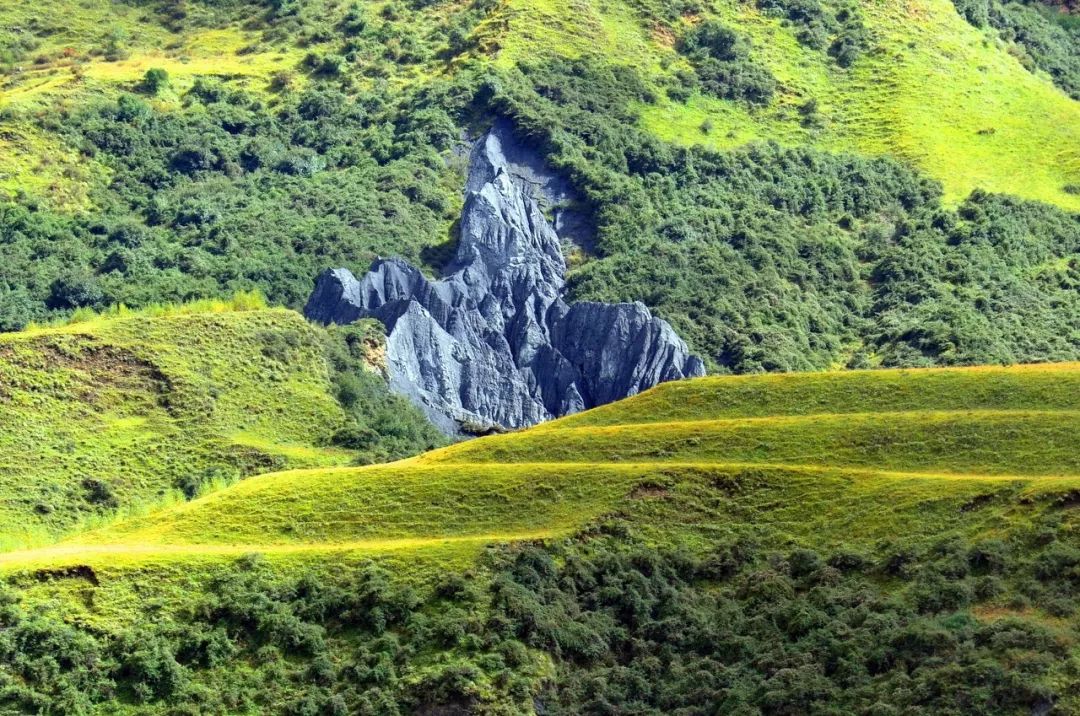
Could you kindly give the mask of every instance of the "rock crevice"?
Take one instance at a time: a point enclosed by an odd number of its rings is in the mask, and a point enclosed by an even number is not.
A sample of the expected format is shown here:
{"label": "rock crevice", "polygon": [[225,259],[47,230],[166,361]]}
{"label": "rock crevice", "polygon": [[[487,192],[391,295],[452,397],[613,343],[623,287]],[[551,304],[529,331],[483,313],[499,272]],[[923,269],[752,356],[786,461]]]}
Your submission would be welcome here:
{"label": "rock crevice", "polygon": [[459,246],[443,280],[431,280],[401,259],[377,259],[362,280],[343,268],[323,272],[304,312],[308,318],[325,323],[348,323],[370,316],[386,325],[388,365],[392,389],[410,398],[446,433],[522,427],[633,395],[660,382],[704,374],[704,366],[666,322],[653,316],[643,304],[566,303],[563,299],[566,267],[558,234],[541,209],[541,201],[557,201],[569,191],[525,146],[518,144],[505,124],[499,124],[472,151]]}

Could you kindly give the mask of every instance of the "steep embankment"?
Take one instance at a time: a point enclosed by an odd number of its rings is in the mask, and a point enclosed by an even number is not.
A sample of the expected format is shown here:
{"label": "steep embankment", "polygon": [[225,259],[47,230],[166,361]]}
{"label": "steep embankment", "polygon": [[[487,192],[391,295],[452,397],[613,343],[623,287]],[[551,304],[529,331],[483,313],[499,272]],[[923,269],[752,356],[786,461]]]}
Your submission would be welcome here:
{"label": "steep embankment", "polygon": [[635,398],[529,430],[464,443],[386,466],[291,471],[260,476],[202,498],[82,535],[54,548],[0,556],[0,564],[9,569],[45,564],[84,563],[107,569],[131,563],[265,551],[269,555],[308,555],[357,549],[369,556],[411,548],[456,545],[454,560],[469,559],[484,543],[566,536],[607,514],[621,514],[663,543],[695,542],[719,531],[748,531],[767,541],[870,549],[876,540],[899,534],[940,538],[945,532],[972,536],[1020,530],[1038,515],[1073,499],[1080,482],[1076,437],[1080,428],[1080,364],[1002,368],[866,372],[702,379],[662,385]]}
{"label": "steep embankment", "polygon": [[88,521],[157,501],[179,491],[195,494],[211,483],[224,483],[272,469],[349,463],[349,452],[322,447],[346,419],[332,393],[325,345],[319,331],[293,312],[266,308],[260,301],[246,299],[232,304],[202,305],[150,314],[112,315],[69,325],[0,336],[0,546],[47,540]]}

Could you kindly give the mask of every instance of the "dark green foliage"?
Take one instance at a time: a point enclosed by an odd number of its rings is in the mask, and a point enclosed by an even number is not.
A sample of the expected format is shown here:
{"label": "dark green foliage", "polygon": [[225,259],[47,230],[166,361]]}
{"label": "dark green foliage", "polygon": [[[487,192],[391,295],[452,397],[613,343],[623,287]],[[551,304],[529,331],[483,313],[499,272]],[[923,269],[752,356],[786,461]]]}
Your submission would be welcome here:
{"label": "dark green foliage", "polygon": [[327,352],[337,397],[351,420],[333,436],[333,442],[338,446],[359,452],[357,461],[364,464],[403,458],[446,444],[446,438],[426,418],[419,409],[407,400],[389,392],[384,378],[375,372],[378,368],[371,363],[382,354],[383,329],[381,325],[373,321],[362,321],[351,326],[329,326]]}
{"label": "dark green foliage", "polygon": [[[910,554],[906,575],[896,589],[878,587],[889,570],[888,561],[876,567],[861,557],[838,554],[828,558],[806,549],[782,555],[765,552],[743,542],[730,545],[701,560],[626,544],[624,539],[601,538],[555,553],[527,548],[516,556],[494,585],[496,605],[510,619],[517,639],[556,655],[560,676],[541,700],[548,714],[764,713],[769,714],[852,713],[1018,714],[1049,707],[1055,699],[1048,678],[1053,662],[1067,655],[1067,638],[1034,619],[1014,616],[990,621],[977,619],[968,611],[976,600],[972,568],[987,569],[978,557],[965,558],[961,545],[947,542]],[[1037,573],[1043,582],[1026,588],[1040,603],[1050,603],[1054,591],[1070,589],[1060,570],[1043,568],[1062,548],[1049,548],[1033,565],[1010,554],[996,569],[1024,582]],[[997,552],[1001,545],[982,547]]]}
{"label": "dark green foliage", "polygon": [[968,22],[977,27],[986,27],[990,21],[990,5],[992,0],[953,0],[957,10]]}
{"label": "dark green foliage", "polygon": [[100,288],[96,277],[85,272],[72,272],[61,276],[52,282],[46,304],[48,308],[56,310],[71,309],[83,307],[96,308],[101,308],[104,296]]}
{"label": "dark green foliage", "polygon": [[[494,648],[500,637],[486,634],[480,595],[470,579],[452,595],[421,603],[410,588],[392,585],[386,573],[374,567],[351,567],[335,578],[313,573],[285,580],[256,557],[239,560],[191,601],[181,622],[150,620],[129,631],[113,634],[68,625],[51,614],[30,614],[13,594],[0,590],[0,712],[84,714],[115,700],[173,708],[167,713],[404,714],[439,708],[462,708],[475,701],[481,684],[494,678],[500,702],[511,708],[523,703],[529,692],[527,677],[515,675]],[[430,653],[437,637],[437,651],[450,660],[425,666],[423,679],[406,680]]]}
{"label": "dark green foliage", "polygon": [[119,503],[112,488],[109,483],[97,478],[87,477],[82,482],[82,487],[85,493],[85,500],[92,505],[112,509],[118,507]]}
{"label": "dark green foliage", "polygon": [[768,13],[782,17],[798,27],[797,36],[802,44],[817,49],[828,49],[828,53],[843,67],[849,67],[868,49],[870,41],[869,33],[863,24],[858,4],[842,4],[834,11],[826,7],[818,0],[758,0],[758,7]]}
{"label": "dark green foliage", "polygon": [[121,303],[134,307],[261,288],[273,302],[301,306],[320,271],[335,264],[362,268],[379,254],[398,254],[419,262],[425,243],[440,244],[461,200],[454,176],[439,154],[457,134],[452,122],[433,108],[418,116],[390,104],[388,96],[368,94],[353,100],[330,88],[315,87],[273,111],[250,97],[201,80],[184,98],[191,111],[159,113],[132,96],[64,119],[62,128],[90,154],[115,169],[114,181],[100,199],[102,212],[74,217],[8,203],[0,207],[0,249],[5,254],[0,282],[19,297],[19,313],[4,314],[4,322],[15,327],[51,312]]}
{"label": "dark green foliage", "polygon": [[700,24],[687,33],[679,42],[679,51],[686,55],[694,67],[703,90],[708,93],[724,99],[743,100],[753,104],[768,104],[776,90],[776,81],[766,68],[751,61],[749,43],[730,29],[714,21],[707,21]]}
{"label": "dark green foliage", "polygon": [[[700,554],[643,545],[631,537],[626,523],[610,521],[587,536],[551,547],[521,546],[494,553],[478,574],[446,574],[423,600],[374,566],[355,566],[285,578],[256,556],[239,559],[194,594],[175,620],[149,620],[118,634],[67,624],[43,606],[30,611],[13,592],[0,590],[0,708],[26,713],[87,713],[116,699],[166,709],[168,713],[388,714],[429,713],[519,713],[530,702],[547,714],[864,714],[868,713],[1025,714],[1052,708],[1066,681],[1054,677],[1068,671],[1080,574],[1080,551],[1057,540],[1064,528],[1049,515],[1039,526],[1001,539],[969,541],[955,538],[881,544],[874,554],[767,549],[750,541],[718,542]],[[556,666],[550,679],[533,667],[541,653]]]}
{"label": "dark green foliage", "polygon": [[160,68],[150,68],[145,74],[141,84],[141,89],[151,95],[156,95],[169,84],[168,72]]}
{"label": "dark green foliage", "polygon": [[40,45],[40,40],[30,31],[25,28],[4,28],[0,33],[0,67],[7,71],[24,59]]}
{"label": "dark green foliage", "polygon": [[1021,48],[1020,59],[1030,71],[1040,70],[1049,74],[1053,81],[1074,99],[1080,99],[1080,24],[1070,15],[1048,7],[1040,0],[954,0],[957,10],[975,27],[990,27],[997,31],[1003,39]]}
{"label": "dark green foliage", "polygon": [[0,330],[5,332],[22,330],[35,314],[35,305],[24,289],[20,287],[13,290],[5,287],[0,289]]}
{"label": "dark green foliage", "polygon": [[230,482],[241,478],[240,474],[230,472],[218,467],[212,467],[200,472],[190,472],[185,474],[177,480],[174,486],[189,500],[199,496],[206,487],[218,483]]}
{"label": "dark green foliage", "polygon": [[913,222],[898,225],[891,236],[866,234],[865,256],[875,264],[870,276],[874,286],[874,331],[870,339],[888,365],[917,365],[961,363],[998,363],[1071,359],[1080,344],[1080,217],[1070,217],[1041,205],[976,192],[955,214],[940,211],[925,214]]}
{"label": "dark green foliage", "polygon": [[887,365],[1065,360],[1080,358],[1080,303],[1076,289],[1080,218],[1037,204],[976,193],[957,213],[941,208],[939,187],[898,163],[762,145],[726,153],[670,147],[634,127],[633,105],[649,96],[634,74],[582,61],[535,65],[480,90],[493,93],[484,106],[513,117],[524,135],[541,148],[579,185],[594,207],[597,257],[572,274],[571,290],[577,298],[610,301],[643,300],[666,318],[718,368],[736,371],[819,369],[841,361],[865,367],[871,354]]}
{"label": "dark green foliage", "polygon": [[[97,195],[99,214],[70,216],[13,203],[0,205],[0,327],[11,329],[56,312],[123,302],[132,307],[261,288],[272,302],[300,308],[320,271],[340,264],[360,271],[377,255],[395,255],[439,269],[461,201],[461,175],[449,157],[467,125],[480,132],[494,115],[505,115],[577,187],[595,223],[594,255],[570,276],[573,298],[613,301],[642,300],[668,319],[717,370],[746,371],[1076,359],[1080,357],[1076,278],[1078,221],[1057,209],[977,194],[958,212],[942,209],[938,186],[897,162],[759,145],[724,153],[667,145],[637,127],[637,106],[655,101],[654,92],[633,69],[585,59],[541,61],[506,71],[464,62],[452,77],[400,92],[378,82],[358,93],[349,78],[312,77],[303,92],[282,95],[273,106],[219,82],[200,79],[183,98],[188,111],[160,113],[134,95],[66,117],[43,117],[115,172],[111,186]],[[722,26],[707,21],[685,35],[680,45],[699,67],[740,68],[752,62],[745,43]],[[767,7],[798,23],[826,22],[829,43],[846,36],[839,28],[861,26],[856,11],[816,3],[770,1]],[[346,18],[355,33],[335,55],[372,51],[405,21],[356,10]],[[665,90],[675,96],[707,83],[709,72],[688,71]],[[341,444],[361,446],[371,441],[370,425],[342,431]],[[470,27],[484,9],[479,3],[453,21]],[[807,126],[820,121],[812,101],[799,108]],[[389,15],[407,19],[407,8],[389,6]]]}

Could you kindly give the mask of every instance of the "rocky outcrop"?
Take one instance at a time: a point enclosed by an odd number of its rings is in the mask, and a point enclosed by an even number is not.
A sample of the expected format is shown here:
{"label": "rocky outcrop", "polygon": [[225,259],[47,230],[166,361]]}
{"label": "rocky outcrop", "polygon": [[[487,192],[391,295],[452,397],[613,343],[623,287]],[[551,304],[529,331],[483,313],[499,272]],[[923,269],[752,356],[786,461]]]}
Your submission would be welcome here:
{"label": "rocky outcrop", "polygon": [[345,269],[330,270],[321,275],[304,314],[323,323],[348,323],[371,316],[386,325],[390,386],[419,405],[438,426],[448,433],[526,426],[632,395],[663,381],[704,374],[703,366],[666,322],[651,315],[643,304],[566,303],[562,298],[566,270],[560,238],[540,207],[565,200],[570,191],[535,158],[514,141],[506,125],[498,125],[472,151],[459,246],[443,280],[432,280],[401,259],[379,259],[361,280]]}
{"label": "rocky outcrop", "polygon": [[536,202],[544,213],[551,216],[554,229],[559,237],[587,250],[592,250],[594,240],[592,225],[585,213],[580,209],[581,199],[571,184],[562,174],[550,170],[542,158],[532,149],[518,140],[509,120],[500,119],[474,149],[466,191],[476,191],[493,179],[492,168],[498,167],[505,171],[530,199]]}

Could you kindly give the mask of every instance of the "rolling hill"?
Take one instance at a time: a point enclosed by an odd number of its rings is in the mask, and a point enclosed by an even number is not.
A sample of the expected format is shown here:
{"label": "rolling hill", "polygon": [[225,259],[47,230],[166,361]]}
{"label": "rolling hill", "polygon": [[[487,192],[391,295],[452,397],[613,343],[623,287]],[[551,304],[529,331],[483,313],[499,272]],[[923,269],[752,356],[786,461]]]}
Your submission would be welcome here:
{"label": "rolling hill", "polygon": [[[470,441],[385,466],[302,469],[261,475],[204,497],[92,531],[44,551],[3,555],[0,564],[48,557],[114,565],[109,553],[138,562],[141,556],[217,552],[349,550],[352,544],[377,553],[381,540],[391,547],[460,539],[484,543],[569,535],[604,515],[651,504],[666,516],[653,525],[677,540],[681,523],[690,530],[731,523],[720,515],[707,516],[695,502],[710,483],[728,495],[735,511],[776,498],[790,504],[760,517],[785,537],[817,546],[820,538],[857,546],[946,516],[935,528],[983,529],[1004,510],[1021,514],[1069,497],[1080,475],[1075,438],[1080,420],[1080,365],[1058,365],[915,371],[888,371],[703,379],[664,384],[640,396],[520,432]],[[967,503],[992,507],[949,525]],[[832,534],[823,527],[842,519],[853,528]],[[657,499],[636,499],[655,490]],[[866,518],[879,511],[884,521]]]}
{"label": "rolling hill", "polygon": [[344,451],[321,448],[345,417],[331,394],[329,373],[318,334],[293,313],[266,309],[257,299],[244,299],[233,305],[221,303],[217,312],[181,310],[149,319],[145,314],[101,318],[0,337],[0,372],[3,376],[0,403],[3,507],[0,541],[40,538],[73,528],[81,519],[160,500],[183,484],[196,491],[202,482],[226,482],[277,467],[343,464],[350,458]]}
{"label": "rolling hill", "polygon": [[[1080,712],[1080,23],[1072,1],[999,0],[41,0],[0,6],[0,715],[678,716],[1065,716]],[[385,330],[373,320],[323,328],[295,313],[328,267],[361,272],[378,257],[398,257],[436,279],[455,253],[469,200],[468,155],[492,126],[500,127],[522,184],[544,177],[530,221],[548,220],[566,258],[566,301],[641,302],[672,326],[713,375],[664,384],[628,399],[533,427],[448,445],[415,405],[388,391]]]}
{"label": "rolling hill", "polygon": [[[334,435],[350,423],[349,412],[338,402],[338,372],[330,357],[333,338],[292,311],[268,308],[261,296],[240,295],[230,301],[214,301],[136,312],[124,309],[0,337],[0,489],[0,546],[9,547],[55,540],[58,535],[196,494],[274,469],[349,465],[380,444],[377,425],[362,452],[334,445]],[[370,416],[379,400],[390,400],[381,378],[371,377],[372,389],[359,376],[349,380],[368,402],[360,412]],[[394,402],[394,410],[407,417],[412,414]]]}
{"label": "rolling hill", "polygon": [[[140,628],[152,611],[172,625],[191,619],[202,593],[251,573],[270,585],[315,579],[327,589],[360,570],[382,570],[388,583],[419,591],[423,613],[465,616],[445,606],[448,574],[465,573],[470,590],[487,588],[521,549],[569,550],[568,560],[595,559],[614,543],[634,544],[677,560],[707,560],[725,545],[752,545],[764,553],[846,555],[860,565],[880,564],[875,590],[901,601],[916,593],[929,566],[892,571],[890,560],[927,560],[1010,545],[1003,560],[1063,558],[1077,549],[1075,503],[1080,481],[1075,438],[1080,422],[1080,364],[706,378],[662,385],[637,397],[525,431],[474,440],[387,465],[313,468],[261,474],[187,502],[172,504],[75,535],[51,546],[0,553],[0,568],[29,605],[52,599],[50,613],[102,635]],[[999,614],[1054,633],[1062,653],[1076,654],[1075,627],[1043,586],[1053,577],[1001,566],[994,591],[973,592],[956,605],[929,609],[976,615],[972,624],[995,624]],[[472,648],[456,640],[398,666],[409,694],[423,674],[471,661]],[[534,689],[553,682],[543,659],[554,659],[566,680],[576,671],[540,643],[531,643],[528,672]],[[327,629],[331,659],[344,658],[339,646],[361,637],[327,617],[313,623]],[[474,705],[514,701],[485,676],[475,676]],[[1039,684],[1071,684],[1064,661],[1038,676]],[[225,672],[187,664],[191,679],[223,680]],[[295,608],[299,587],[264,587]],[[983,567],[965,567],[957,584],[982,584]],[[501,609],[482,600],[467,608],[472,620]],[[263,708],[277,709],[288,694],[275,690]],[[1052,687],[1055,701],[1072,704],[1069,688]],[[139,709],[168,704],[148,695]],[[285,320],[288,314],[272,313],[254,321]]]}

